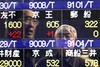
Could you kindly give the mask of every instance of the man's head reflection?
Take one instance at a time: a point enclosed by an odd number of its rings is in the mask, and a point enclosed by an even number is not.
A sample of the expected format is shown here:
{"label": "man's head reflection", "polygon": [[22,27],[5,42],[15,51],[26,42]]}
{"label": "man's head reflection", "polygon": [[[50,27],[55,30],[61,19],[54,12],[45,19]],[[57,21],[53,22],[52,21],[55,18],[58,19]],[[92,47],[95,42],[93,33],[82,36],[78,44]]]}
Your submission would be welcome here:
{"label": "man's head reflection", "polygon": [[24,10],[22,11],[16,11],[16,18],[15,16],[14,20],[21,21],[23,23],[24,33],[24,38],[34,39],[35,31],[38,24],[38,20],[35,18],[34,17],[34,13],[35,15],[34,11],[30,10]]}
{"label": "man's head reflection", "polygon": [[[70,25],[64,24],[60,26],[56,31],[55,33],[55,38],[57,40],[57,44],[56,44],[58,47],[61,47],[62,46],[64,47],[65,45],[62,45],[61,42],[62,40],[76,40],[77,37],[77,32],[76,29],[73,26]],[[58,40],[60,40],[58,41]],[[60,42],[59,42],[60,41]]]}
{"label": "man's head reflection", "polygon": [[25,26],[25,38],[28,38],[33,39],[34,37],[35,31],[38,24],[38,20],[35,18],[34,17],[34,12],[31,10],[28,10],[24,11],[24,21],[23,22]]}

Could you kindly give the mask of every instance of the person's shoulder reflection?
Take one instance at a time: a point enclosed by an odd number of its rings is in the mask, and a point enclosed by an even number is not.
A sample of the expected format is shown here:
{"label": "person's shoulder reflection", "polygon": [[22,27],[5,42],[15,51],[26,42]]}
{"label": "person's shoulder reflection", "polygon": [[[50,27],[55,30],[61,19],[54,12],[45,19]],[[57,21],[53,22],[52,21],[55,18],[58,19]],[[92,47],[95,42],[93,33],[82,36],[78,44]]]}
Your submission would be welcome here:
{"label": "person's shoulder reflection", "polygon": [[[51,58],[48,59],[58,59],[61,62],[59,63],[59,67],[85,67],[85,60],[79,57],[71,57],[69,56],[69,57],[65,57],[63,53],[63,50],[58,50],[58,52],[55,54],[55,56]],[[55,31],[55,38],[56,40],[59,40],[59,39],[64,39],[64,40],[76,40],[77,39],[77,32],[76,29],[73,26],[65,24],[62,25]],[[46,62],[48,60],[47,56],[46,58],[43,58],[40,61],[39,60],[37,64],[36,67],[46,67]],[[74,49],[74,46],[71,47],[70,48],[67,48],[67,47],[63,47],[67,49]],[[58,43],[56,44],[57,47],[60,47],[62,45]],[[57,41],[58,42],[58,41]]]}

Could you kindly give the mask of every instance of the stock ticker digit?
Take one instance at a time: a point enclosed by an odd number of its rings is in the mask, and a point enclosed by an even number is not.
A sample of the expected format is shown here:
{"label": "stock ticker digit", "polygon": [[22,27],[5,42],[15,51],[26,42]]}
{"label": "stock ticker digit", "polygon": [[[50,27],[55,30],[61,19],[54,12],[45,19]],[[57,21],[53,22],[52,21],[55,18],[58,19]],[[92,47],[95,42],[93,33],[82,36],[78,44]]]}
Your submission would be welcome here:
{"label": "stock ticker digit", "polygon": [[12,21],[8,22],[7,24],[7,22],[3,23],[5,24],[5,28],[21,28],[22,26],[22,22],[18,21],[19,22],[15,21],[14,22]]}
{"label": "stock ticker digit", "polygon": [[49,3],[43,2],[29,2],[29,8],[32,9],[45,9],[49,8],[49,7],[53,9],[54,7],[54,3],[56,2],[52,1],[47,2]]}
{"label": "stock ticker digit", "polygon": [[91,67],[89,66],[94,67],[98,67],[99,66],[98,61],[99,60],[93,59],[95,60],[87,59],[85,61],[85,66],[87,67]]}
{"label": "stock ticker digit", "polygon": [[[85,28],[96,29],[100,26],[98,26],[99,22],[96,20],[93,21],[93,20],[88,21],[90,20],[86,20],[85,23]],[[94,30],[93,32],[93,36],[96,38],[99,37],[99,33],[100,33],[98,30]]]}
{"label": "stock ticker digit", "polygon": [[0,2],[0,9],[10,9],[13,5],[13,9],[17,8],[16,7],[16,3],[18,2],[9,2],[11,3],[5,2]]}
{"label": "stock ticker digit", "polygon": [[53,59],[51,60],[52,59],[47,59],[46,62],[47,63],[46,66],[49,67],[59,67],[59,65],[60,61],[58,60]]}
{"label": "stock ticker digit", "polygon": [[0,60],[0,67],[22,67],[22,61],[20,60]]}
{"label": "stock ticker digit", "polygon": [[53,38],[54,37],[54,33],[56,32],[52,31],[48,31],[47,34],[48,37],[52,36],[51,37]]}
{"label": "stock ticker digit", "polygon": [[22,35],[21,31],[12,31],[14,32],[9,32],[9,36],[13,38],[21,38],[21,33]]}
{"label": "stock ticker digit", "polygon": [[85,22],[85,28],[98,28],[98,21],[96,20],[92,21],[94,20],[89,20],[91,21],[87,20]]}
{"label": "stock ticker digit", "polygon": [[94,30],[93,32],[93,36],[96,38],[99,37],[100,33],[98,30]]}
{"label": "stock ticker digit", "polygon": [[29,47],[48,47],[49,46],[54,47],[55,40],[51,40],[45,41],[47,40],[30,40],[29,43]]}
{"label": "stock ticker digit", "polygon": [[59,21],[47,21],[46,23],[46,27],[49,28],[58,28],[59,26]]}
{"label": "stock ticker digit", "polygon": [[68,1],[67,4],[67,8],[70,8],[68,9],[73,8],[78,8],[76,9],[83,8],[87,8],[89,5],[89,8],[92,8],[93,6],[94,1],[87,1],[85,4],[84,1]]}
{"label": "stock ticker digit", "polygon": [[12,40],[9,42],[5,40],[3,41],[4,40],[0,41],[0,48],[7,48],[8,46],[8,48],[12,46],[15,47],[16,47],[16,44],[17,40]]}

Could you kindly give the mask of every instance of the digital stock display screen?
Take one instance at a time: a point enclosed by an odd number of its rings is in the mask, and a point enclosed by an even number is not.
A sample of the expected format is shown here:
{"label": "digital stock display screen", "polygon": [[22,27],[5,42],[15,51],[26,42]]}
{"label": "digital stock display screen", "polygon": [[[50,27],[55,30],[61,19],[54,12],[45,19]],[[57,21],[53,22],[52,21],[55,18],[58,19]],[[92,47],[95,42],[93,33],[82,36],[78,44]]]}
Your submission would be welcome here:
{"label": "digital stock display screen", "polygon": [[98,0],[50,0],[0,0],[0,67],[100,67],[100,1]]}

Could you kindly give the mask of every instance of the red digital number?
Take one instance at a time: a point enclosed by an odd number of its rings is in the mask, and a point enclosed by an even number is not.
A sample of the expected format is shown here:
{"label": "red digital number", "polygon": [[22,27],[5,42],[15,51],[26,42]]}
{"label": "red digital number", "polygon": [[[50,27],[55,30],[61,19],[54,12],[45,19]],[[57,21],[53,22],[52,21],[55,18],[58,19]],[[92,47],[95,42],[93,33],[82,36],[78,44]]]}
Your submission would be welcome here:
{"label": "red digital number", "polygon": [[13,38],[21,38],[21,31],[16,31],[12,32],[9,32],[9,36]]}

